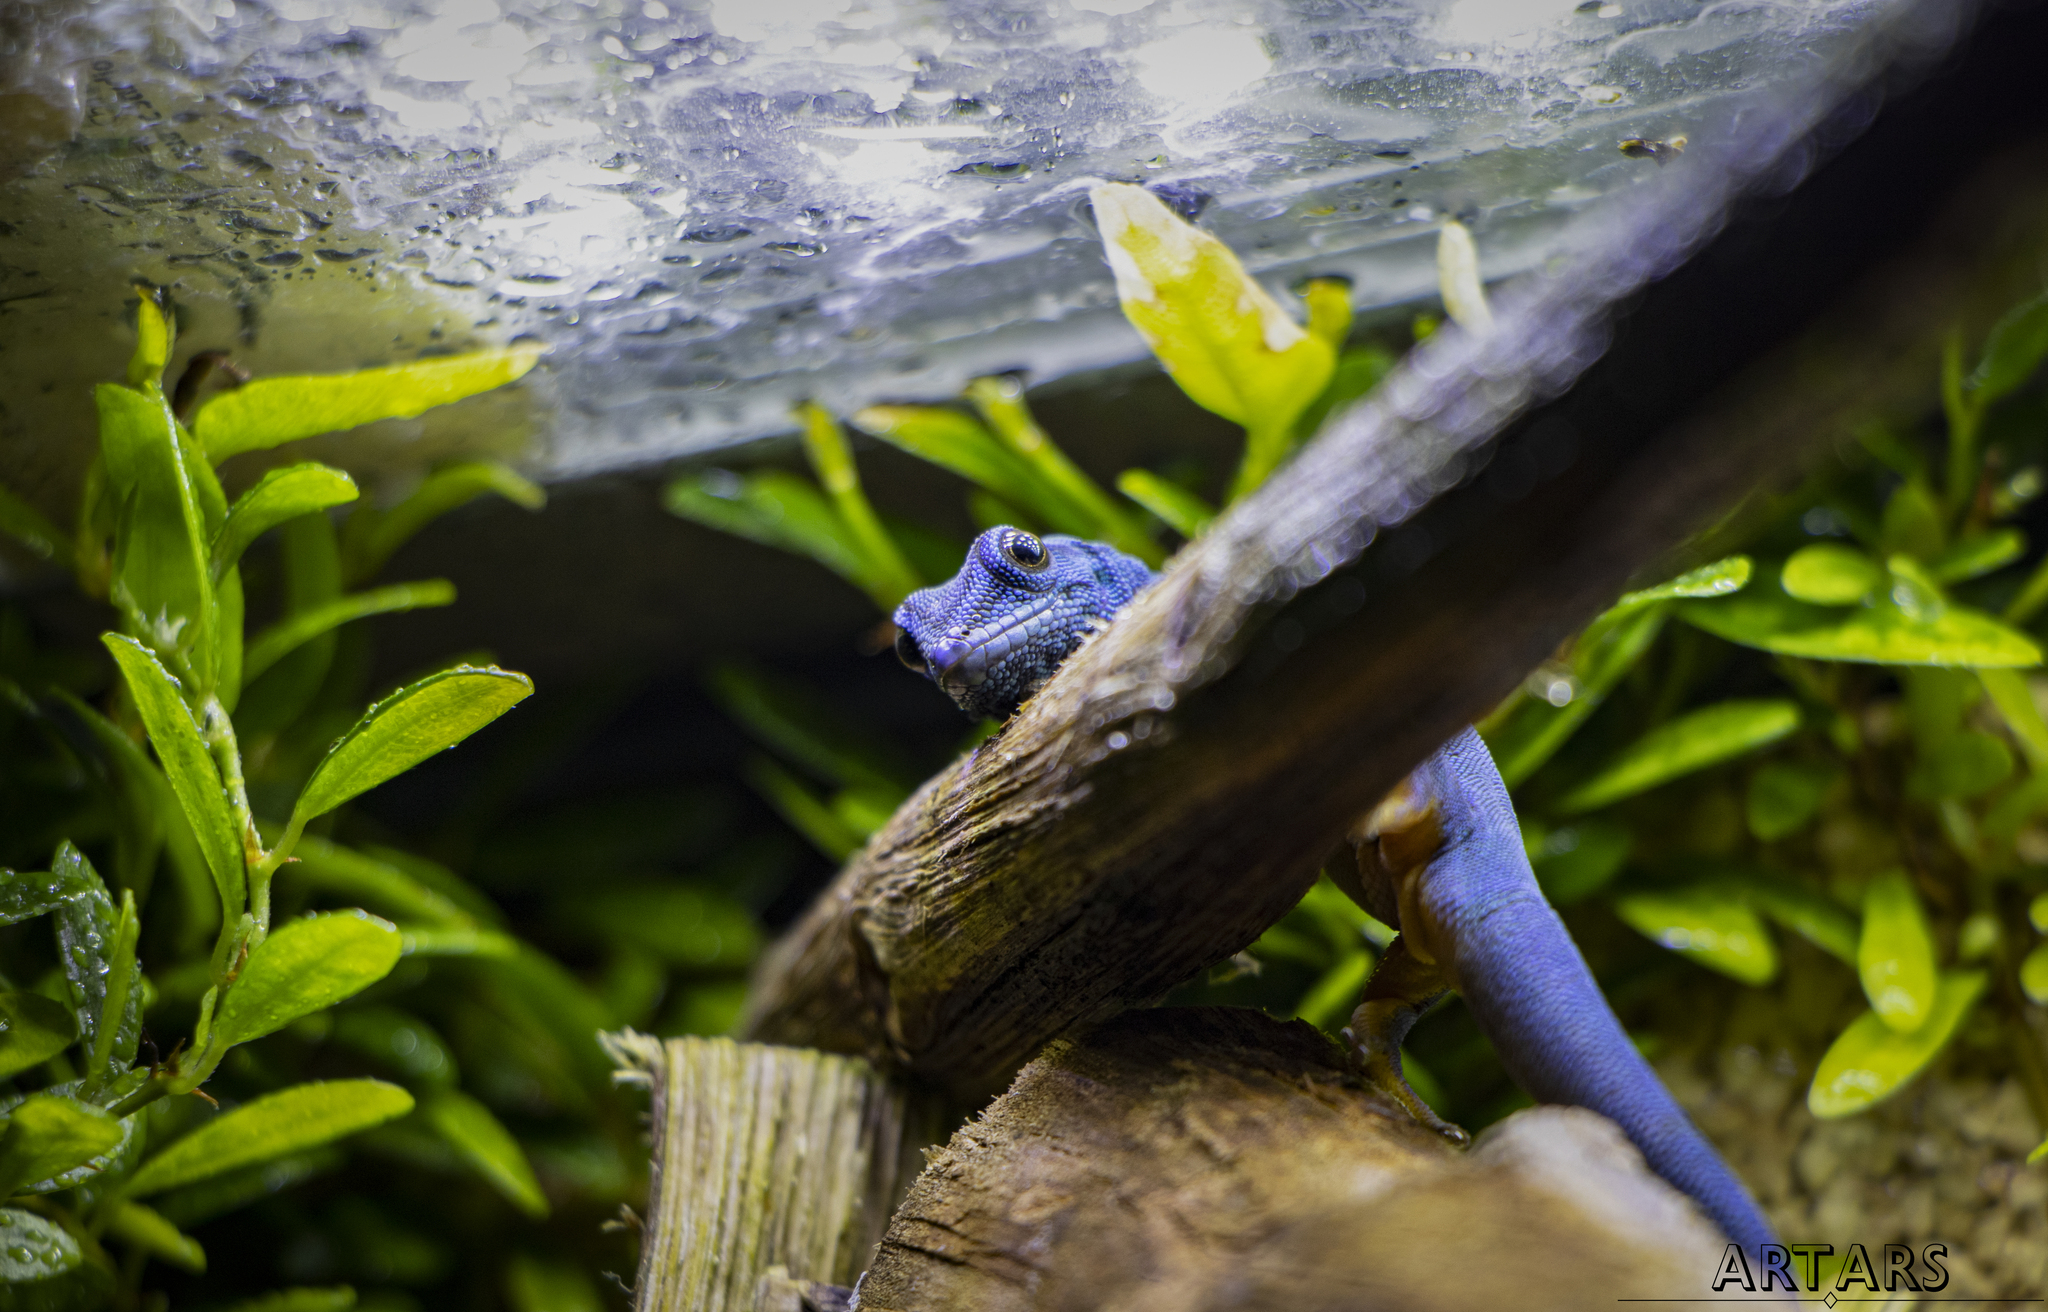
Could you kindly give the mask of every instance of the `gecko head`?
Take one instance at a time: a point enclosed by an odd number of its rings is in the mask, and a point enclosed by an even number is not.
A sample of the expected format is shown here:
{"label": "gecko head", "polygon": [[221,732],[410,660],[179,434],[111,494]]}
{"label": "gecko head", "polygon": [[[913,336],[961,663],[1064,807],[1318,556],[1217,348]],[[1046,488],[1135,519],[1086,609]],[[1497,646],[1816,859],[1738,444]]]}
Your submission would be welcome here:
{"label": "gecko head", "polygon": [[893,614],[900,631],[895,646],[898,657],[909,668],[932,679],[970,715],[1006,717],[1043,684],[1081,641],[1151,578],[1144,564],[1109,547],[1060,534],[1040,537],[1011,526],[997,526],[978,536],[953,580],[910,594]]}

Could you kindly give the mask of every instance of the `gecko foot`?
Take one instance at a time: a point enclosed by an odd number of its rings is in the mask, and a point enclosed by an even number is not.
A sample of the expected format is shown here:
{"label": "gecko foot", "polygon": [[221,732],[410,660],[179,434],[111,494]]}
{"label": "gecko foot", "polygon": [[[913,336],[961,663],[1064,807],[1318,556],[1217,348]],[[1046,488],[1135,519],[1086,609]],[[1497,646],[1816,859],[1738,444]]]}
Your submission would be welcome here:
{"label": "gecko foot", "polygon": [[[1370,1088],[1402,1108],[1417,1122],[1461,1149],[1469,1146],[1472,1138],[1466,1130],[1438,1116],[1409,1086],[1402,1069],[1398,1041],[1391,1044],[1377,1041],[1378,1035],[1384,1032],[1373,1022],[1384,1019],[1369,1014],[1394,1004],[1370,1001],[1360,1006],[1342,1035],[1357,1070]],[[1363,1041],[1358,1037],[1361,1032],[1367,1036]]]}

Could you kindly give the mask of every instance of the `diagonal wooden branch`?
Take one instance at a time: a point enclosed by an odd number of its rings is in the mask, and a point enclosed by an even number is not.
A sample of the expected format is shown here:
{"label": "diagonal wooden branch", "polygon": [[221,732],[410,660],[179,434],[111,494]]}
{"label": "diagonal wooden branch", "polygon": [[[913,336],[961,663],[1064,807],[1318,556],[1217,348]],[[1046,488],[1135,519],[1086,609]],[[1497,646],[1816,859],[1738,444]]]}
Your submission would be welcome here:
{"label": "diagonal wooden branch", "polygon": [[[1479,716],[1638,573],[1846,431],[1849,421],[1917,400],[1934,373],[1939,332],[2017,285],[2005,275],[2048,247],[2041,149],[2010,154],[2043,126],[2043,111],[1970,62],[1896,101],[1863,136],[1884,71],[1939,50],[1950,33],[1915,22],[1941,6],[1917,5],[1792,98],[1728,122],[1612,213],[1580,224],[1567,256],[1502,299],[1494,333],[1436,338],[1255,495],[1237,504],[994,738],[925,785],[852,862],[762,965],[745,1031],[752,1038],[868,1055],[965,1091],[989,1087],[1066,1027],[1151,998],[1248,943],[1299,899],[1346,825],[1455,729]],[[1930,135],[1950,149],[1902,191],[1896,160],[1930,161]],[[1970,59],[1996,64],[2022,36],[1973,40]],[[1792,197],[1744,209],[1746,194],[1778,191],[1814,170]],[[2038,9],[1997,23],[2042,27]]]}

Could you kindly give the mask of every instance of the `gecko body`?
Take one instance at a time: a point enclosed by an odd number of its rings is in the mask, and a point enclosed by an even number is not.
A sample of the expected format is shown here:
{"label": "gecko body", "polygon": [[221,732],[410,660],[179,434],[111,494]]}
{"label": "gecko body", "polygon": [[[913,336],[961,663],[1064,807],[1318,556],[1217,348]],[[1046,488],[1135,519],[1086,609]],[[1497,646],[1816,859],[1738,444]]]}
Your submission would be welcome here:
{"label": "gecko body", "polygon": [[[1560,919],[1538,889],[1505,785],[1479,736],[1468,727],[1437,750],[1351,833],[1356,870],[1332,871],[1340,886],[1364,908],[1400,931],[1376,967],[1345,1036],[1364,1078],[1419,1120],[1460,1143],[1465,1132],[1440,1120],[1409,1088],[1400,1068],[1399,1045],[1422,1012],[1451,989],[1461,993],[1513,1078],[1538,1101],[1588,1107],[1618,1124],[1658,1174],[1693,1200],[1731,1239],[1752,1253],[1776,1239],[1746,1190],[1690,1121],[1628,1039]],[[1043,685],[1074,650],[1155,577],[1143,563],[1103,544],[1002,526],[979,536],[954,580],[910,594],[895,613],[898,658],[936,683],[971,715],[1005,718]]]}

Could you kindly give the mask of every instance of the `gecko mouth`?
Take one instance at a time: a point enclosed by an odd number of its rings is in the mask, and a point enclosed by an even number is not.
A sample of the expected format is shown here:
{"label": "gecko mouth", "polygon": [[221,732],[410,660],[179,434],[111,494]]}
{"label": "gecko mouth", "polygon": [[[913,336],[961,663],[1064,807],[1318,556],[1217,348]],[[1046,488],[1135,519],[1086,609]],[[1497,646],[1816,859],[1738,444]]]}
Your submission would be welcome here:
{"label": "gecko mouth", "polygon": [[1056,595],[1048,595],[997,619],[961,634],[946,636],[934,644],[928,656],[935,678],[942,686],[968,688],[979,686],[986,681],[994,668],[1029,641],[1036,624],[1054,606]]}

